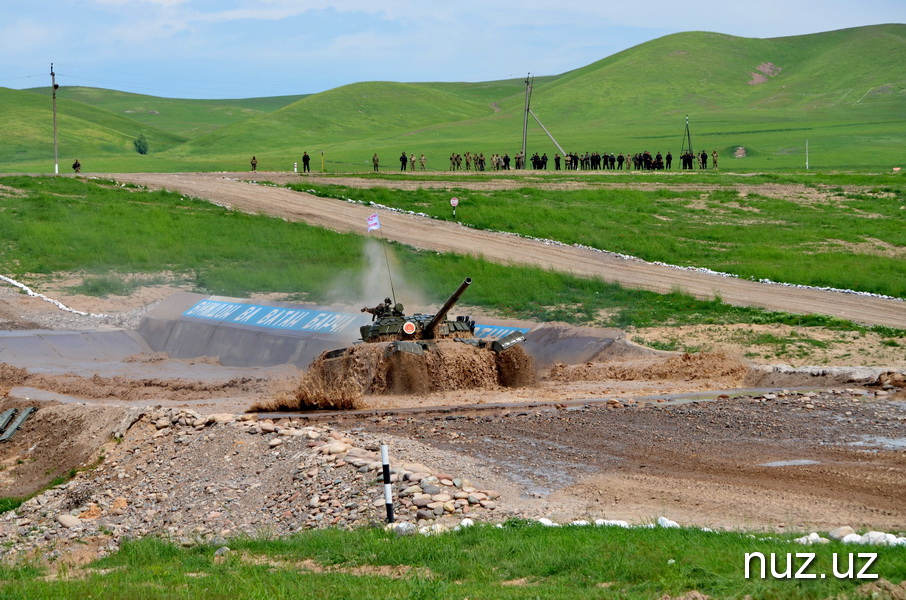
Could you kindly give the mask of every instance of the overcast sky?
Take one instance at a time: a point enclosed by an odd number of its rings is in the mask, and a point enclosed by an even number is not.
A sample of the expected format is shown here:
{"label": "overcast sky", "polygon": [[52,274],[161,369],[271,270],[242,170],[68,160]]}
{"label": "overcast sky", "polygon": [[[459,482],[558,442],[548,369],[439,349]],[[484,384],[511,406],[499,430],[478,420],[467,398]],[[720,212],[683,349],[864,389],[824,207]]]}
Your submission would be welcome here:
{"label": "overcast sky", "polygon": [[93,86],[160,96],[186,98],[238,98],[313,93],[359,81],[484,81],[536,75],[553,75],[572,70],[636,45],[674,32],[709,31],[756,38],[791,36],[873,24],[906,23],[906,0],[777,0],[700,2],[676,0],[489,0],[415,1],[345,0],[341,2],[297,0],[0,0],[0,86],[19,89],[49,85],[51,62],[61,86]]}

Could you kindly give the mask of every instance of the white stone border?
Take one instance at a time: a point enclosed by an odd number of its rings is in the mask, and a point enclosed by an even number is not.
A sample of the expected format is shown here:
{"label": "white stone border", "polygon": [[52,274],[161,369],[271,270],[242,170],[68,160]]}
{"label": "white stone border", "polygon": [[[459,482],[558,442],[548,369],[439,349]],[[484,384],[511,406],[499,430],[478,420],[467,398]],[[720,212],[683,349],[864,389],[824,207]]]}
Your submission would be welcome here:
{"label": "white stone border", "polygon": [[16,287],[20,289],[30,296],[38,298],[48,302],[54,305],[60,309],[71,313],[83,316],[88,316],[96,318],[103,318],[107,316],[103,314],[94,314],[76,310],[69,307],[57,300],[50,298],[45,295],[36,292],[24,284],[6,276],[0,275],[0,280]]}
{"label": "white stone border", "polygon": [[[784,541],[806,545],[829,543],[831,539],[847,544],[891,546],[906,546],[906,537],[898,536],[894,534],[876,531],[870,531],[860,536],[848,527],[842,527],[829,533],[829,538],[821,537],[817,532],[792,540],[786,540],[770,537],[757,537],[749,533],[749,537],[766,541]],[[678,523],[662,516],[655,522],[631,526],[627,521],[598,519],[592,523],[586,520],[577,520],[563,524],[544,517],[533,520],[538,524],[545,527],[617,527],[629,529],[680,528]],[[473,526],[475,521],[466,517],[457,525],[453,527],[437,524],[420,527],[408,522],[387,524],[384,530],[393,531],[399,535],[412,535],[418,533],[426,536],[446,533]],[[715,533],[712,528],[702,527],[701,531]],[[495,528],[506,528],[505,523],[496,523]]]}

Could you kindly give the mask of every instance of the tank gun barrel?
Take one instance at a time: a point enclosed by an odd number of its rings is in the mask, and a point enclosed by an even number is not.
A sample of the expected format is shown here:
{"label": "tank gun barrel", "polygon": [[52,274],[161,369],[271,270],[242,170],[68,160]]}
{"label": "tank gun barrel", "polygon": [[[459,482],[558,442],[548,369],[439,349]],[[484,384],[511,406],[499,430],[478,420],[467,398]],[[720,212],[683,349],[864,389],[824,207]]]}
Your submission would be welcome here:
{"label": "tank gun barrel", "polygon": [[471,278],[467,277],[452,295],[446,301],[438,312],[434,316],[425,328],[426,337],[432,337],[434,333],[434,329],[442,322],[446,319],[446,316],[449,311],[456,303],[467,288],[472,282]]}

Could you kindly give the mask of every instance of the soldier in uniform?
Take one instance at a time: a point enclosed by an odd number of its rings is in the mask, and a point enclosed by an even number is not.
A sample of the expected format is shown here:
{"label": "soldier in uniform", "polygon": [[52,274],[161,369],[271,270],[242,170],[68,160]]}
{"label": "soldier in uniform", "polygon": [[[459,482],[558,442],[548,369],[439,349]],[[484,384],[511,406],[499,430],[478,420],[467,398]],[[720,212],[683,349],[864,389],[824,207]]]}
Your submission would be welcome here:
{"label": "soldier in uniform", "polygon": [[373,156],[372,161],[374,173],[379,171],[379,158],[377,153],[376,152]]}
{"label": "soldier in uniform", "polygon": [[250,162],[252,172],[256,172],[258,162],[255,156],[253,156]]}
{"label": "soldier in uniform", "polygon": [[393,308],[391,299],[388,296],[382,304],[380,304],[373,308],[363,307],[360,312],[366,312],[372,314],[372,321],[378,318],[391,315],[393,312]]}

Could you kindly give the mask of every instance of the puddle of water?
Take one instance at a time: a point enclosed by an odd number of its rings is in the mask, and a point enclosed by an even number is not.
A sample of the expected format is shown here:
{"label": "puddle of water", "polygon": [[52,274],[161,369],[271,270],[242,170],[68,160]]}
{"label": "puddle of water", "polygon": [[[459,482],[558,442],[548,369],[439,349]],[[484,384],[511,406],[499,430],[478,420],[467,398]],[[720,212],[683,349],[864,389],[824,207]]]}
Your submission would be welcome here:
{"label": "puddle of water", "polygon": [[818,461],[807,459],[795,459],[791,460],[787,460],[764,463],[757,466],[774,467],[797,466],[821,464]]}
{"label": "puddle of water", "polygon": [[890,450],[906,450],[906,437],[896,438],[890,438],[882,436],[862,435],[860,441],[851,442],[849,446],[868,447],[872,447]]}
{"label": "puddle of water", "polygon": [[17,386],[10,389],[8,393],[9,397],[22,400],[29,401],[45,402],[54,401],[66,404],[79,403],[87,403],[91,402],[90,400],[31,387],[23,386]]}

